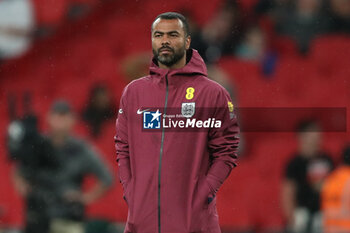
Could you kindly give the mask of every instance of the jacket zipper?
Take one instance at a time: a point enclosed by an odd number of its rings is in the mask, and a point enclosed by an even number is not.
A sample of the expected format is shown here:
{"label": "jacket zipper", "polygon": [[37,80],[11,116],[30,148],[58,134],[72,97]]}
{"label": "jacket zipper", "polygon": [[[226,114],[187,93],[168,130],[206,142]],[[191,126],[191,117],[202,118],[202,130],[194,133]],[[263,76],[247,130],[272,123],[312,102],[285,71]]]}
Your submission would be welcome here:
{"label": "jacket zipper", "polygon": [[[165,130],[166,129],[162,128],[161,142],[160,153],[159,163],[158,178],[158,233],[161,233],[161,220],[160,199],[161,201],[160,197],[161,179],[161,165],[163,153],[163,149],[164,139]],[[166,113],[168,98],[168,79],[166,74],[165,78],[166,82],[166,92],[165,101],[163,117]]]}

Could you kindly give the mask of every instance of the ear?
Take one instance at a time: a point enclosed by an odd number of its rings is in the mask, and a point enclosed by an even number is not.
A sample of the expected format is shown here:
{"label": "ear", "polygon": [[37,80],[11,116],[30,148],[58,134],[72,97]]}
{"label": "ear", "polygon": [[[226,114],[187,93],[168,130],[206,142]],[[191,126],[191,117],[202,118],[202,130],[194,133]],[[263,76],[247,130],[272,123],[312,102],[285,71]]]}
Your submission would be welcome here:
{"label": "ear", "polygon": [[190,47],[191,39],[191,37],[189,36],[187,36],[185,40],[185,47],[187,51]]}

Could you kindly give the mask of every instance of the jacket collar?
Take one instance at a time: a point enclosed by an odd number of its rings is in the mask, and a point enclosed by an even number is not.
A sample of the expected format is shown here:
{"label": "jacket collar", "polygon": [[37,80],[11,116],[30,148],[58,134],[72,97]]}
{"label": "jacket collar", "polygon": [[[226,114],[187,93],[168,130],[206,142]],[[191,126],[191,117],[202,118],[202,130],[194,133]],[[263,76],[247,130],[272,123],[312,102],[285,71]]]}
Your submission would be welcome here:
{"label": "jacket collar", "polygon": [[155,57],[152,58],[152,62],[150,68],[150,74],[152,77],[159,78],[160,83],[161,82],[165,82],[165,76],[169,77],[168,78],[168,84],[171,85],[178,83],[180,78],[181,79],[191,76],[198,75],[202,75],[207,76],[207,69],[205,64],[203,60],[196,49],[190,49],[186,51],[187,61],[186,65],[181,68],[177,69],[163,69],[158,66],[158,63]]}

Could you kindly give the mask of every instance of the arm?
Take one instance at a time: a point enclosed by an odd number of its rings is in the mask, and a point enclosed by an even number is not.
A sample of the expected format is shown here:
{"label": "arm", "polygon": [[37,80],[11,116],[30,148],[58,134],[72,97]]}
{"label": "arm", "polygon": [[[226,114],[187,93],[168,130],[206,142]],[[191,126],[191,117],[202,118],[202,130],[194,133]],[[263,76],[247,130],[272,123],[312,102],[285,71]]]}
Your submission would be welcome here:
{"label": "arm", "polygon": [[88,146],[85,146],[85,153],[86,155],[84,163],[86,167],[85,174],[93,174],[97,179],[97,181],[93,187],[88,191],[82,193],[75,191],[69,191],[64,195],[67,199],[72,201],[76,200],[81,202],[85,204],[89,204],[93,202],[99,198],[104,195],[104,194],[110,187],[113,183],[113,179],[111,173],[104,163],[100,158],[100,155],[92,148]]}
{"label": "arm", "polygon": [[287,220],[288,224],[289,225],[293,225],[294,219],[295,202],[296,188],[295,184],[292,180],[288,179],[286,179],[283,181],[282,188],[282,197],[281,195],[282,206],[283,212]]}
{"label": "arm", "polygon": [[298,161],[294,159],[290,160],[292,161],[289,161],[286,167],[285,171],[284,180],[283,180],[281,193],[282,209],[285,217],[287,221],[287,225],[291,226],[294,225],[294,213],[297,203],[296,204],[297,187],[297,183],[298,171],[300,170],[298,165]]}
{"label": "arm", "polygon": [[89,204],[93,202],[102,196],[109,188],[109,186],[104,183],[100,181],[97,181],[97,182],[93,188],[93,189],[88,192],[82,194],[82,202],[85,204]]}
{"label": "arm", "polygon": [[13,183],[15,188],[22,197],[23,197],[27,196],[31,189],[31,187],[30,185],[20,173],[19,168],[17,167],[15,167],[12,174]]}
{"label": "arm", "polygon": [[218,129],[214,128],[209,131],[208,140],[208,144],[209,150],[212,160],[212,164],[207,174],[207,180],[211,189],[213,196],[214,196],[230,173],[232,169],[236,166],[237,154],[238,147],[239,141],[239,129],[236,116],[234,115],[233,104],[229,109],[228,104],[233,102],[226,90],[222,89],[219,94],[217,98],[217,108],[213,117],[222,121],[221,128]]}
{"label": "arm", "polygon": [[132,177],[131,172],[130,163],[129,150],[128,137],[127,118],[126,89],[128,88],[125,88],[122,95],[120,103],[120,108],[118,113],[118,117],[116,121],[116,134],[114,138],[115,142],[115,146],[117,155],[117,159],[116,160],[118,164],[118,173],[120,182],[123,186],[125,196],[125,191],[128,183]]}
{"label": "arm", "polygon": [[87,148],[87,153],[91,154],[90,155],[90,173],[94,174],[97,178],[97,182],[93,188],[89,191],[83,194],[83,202],[86,203],[90,203],[96,200],[102,196],[111,186],[113,183],[113,179],[111,173],[104,163],[100,158],[101,158],[99,154],[94,150],[90,149],[92,148]]}
{"label": "arm", "polygon": [[91,190],[87,192],[83,193],[79,191],[72,190],[66,191],[64,194],[65,199],[72,202],[75,201],[80,202],[87,205],[92,203],[99,198],[108,190],[109,186],[103,183],[104,182],[97,181],[97,182]]}

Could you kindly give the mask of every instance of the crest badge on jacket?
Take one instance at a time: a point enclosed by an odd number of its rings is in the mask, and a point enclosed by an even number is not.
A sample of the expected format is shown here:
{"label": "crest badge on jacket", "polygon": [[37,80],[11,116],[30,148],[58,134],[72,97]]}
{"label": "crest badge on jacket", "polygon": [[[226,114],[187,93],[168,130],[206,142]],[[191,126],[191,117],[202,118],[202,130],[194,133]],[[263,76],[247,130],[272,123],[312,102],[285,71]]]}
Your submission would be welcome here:
{"label": "crest badge on jacket", "polygon": [[195,112],[195,102],[189,102],[191,103],[184,102],[186,103],[182,103],[181,113],[184,117],[189,118],[193,116]]}

